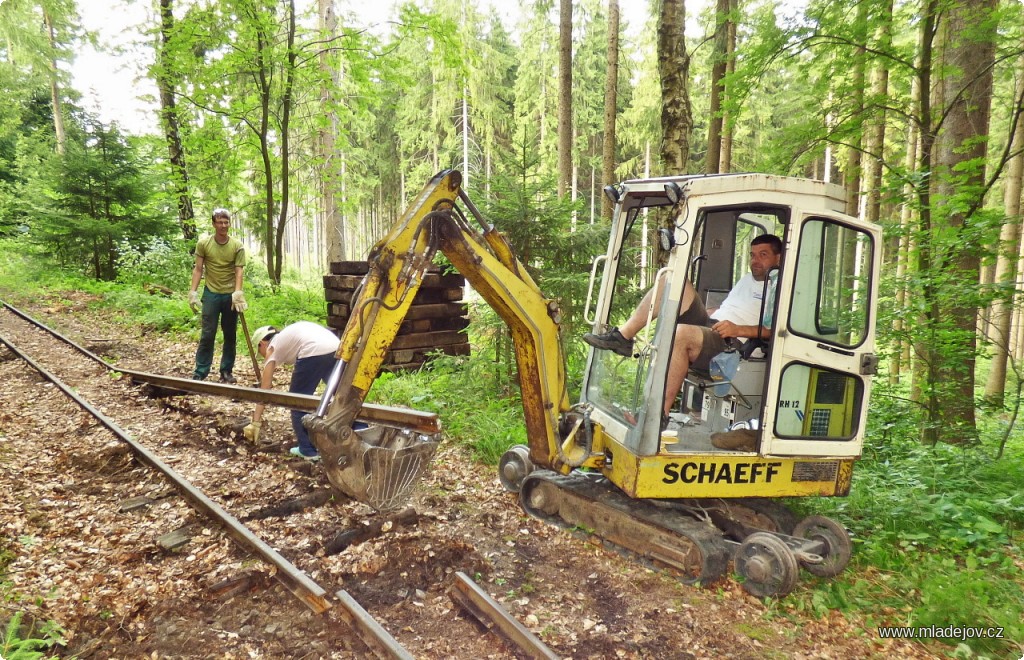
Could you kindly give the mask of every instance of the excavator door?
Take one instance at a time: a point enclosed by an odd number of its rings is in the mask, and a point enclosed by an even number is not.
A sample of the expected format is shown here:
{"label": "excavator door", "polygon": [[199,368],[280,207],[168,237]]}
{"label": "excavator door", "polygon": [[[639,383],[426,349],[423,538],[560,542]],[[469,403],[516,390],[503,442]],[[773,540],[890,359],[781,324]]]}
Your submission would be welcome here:
{"label": "excavator door", "polygon": [[877,227],[849,217],[824,213],[806,213],[789,225],[789,255],[778,285],[778,312],[766,387],[761,454],[773,456],[815,456],[854,457],[860,455],[871,376],[876,372],[875,341],[875,306],[880,255],[880,235]]}

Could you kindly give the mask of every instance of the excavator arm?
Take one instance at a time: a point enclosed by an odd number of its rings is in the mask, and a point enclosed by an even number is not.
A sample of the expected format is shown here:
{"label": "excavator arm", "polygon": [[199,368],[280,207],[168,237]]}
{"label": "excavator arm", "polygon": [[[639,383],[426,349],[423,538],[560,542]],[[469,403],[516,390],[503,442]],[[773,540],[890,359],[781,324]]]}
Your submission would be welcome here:
{"label": "excavator arm", "polygon": [[[446,169],[433,177],[391,230],[369,253],[369,271],[354,298],[350,319],[342,335],[337,355],[339,361],[317,413],[304,421],[325,463],[330,483],[351,496],[363,499],[369,468],[360,457],[365,455],[364,439],[352,429],[353,421],[378,373],[436,253],[440,250],[508,325],[514,342],[531,459],[535,464],[566,472],[571,468],[562,465],[559,426],[562,414],[569,410],[564,360],[559,335],[560,312],[556,302],[543,296],[502,235],[486,222],[461,188],[461,173]],[[458,202],[481,224],[481,231],[471,227]]]}

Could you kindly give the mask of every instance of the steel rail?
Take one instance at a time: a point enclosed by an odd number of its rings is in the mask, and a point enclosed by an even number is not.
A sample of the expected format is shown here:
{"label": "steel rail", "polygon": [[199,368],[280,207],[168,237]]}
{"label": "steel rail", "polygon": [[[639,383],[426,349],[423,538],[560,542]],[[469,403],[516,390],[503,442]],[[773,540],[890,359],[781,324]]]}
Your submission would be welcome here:
{"label": "steel rail", "polygon": [[495,628],[503,636],[529,657],[544,660],[558,660],[559,656],[552,651],[520,622],[513,617],[496,601],[464,573],[457,571],[448,593],[450,598],[469,612],[483,625],[489,630]]}
{"label": "steel rail", "polygon": [[0,343],[4,344],[15,354],[57,387],[128,445],[138,459],[164,475],[196,509],[206,514],[224,527],[225,531],[245,550],[251,551],[276,567],[275,577],[315,613],[321,613],[330,608],[331,604],[325,597],[326,591],[261,539],[254,534],[233,516],[178,474],[158,457],[133,439],[112,420],[90,404],[72,389],[14,345],[11,341],[0,335]]}
{"label": "steel rail", "polygon": [[384,660],[413,660],[413,656],[392,637],[376,620],[372,618],[358,602],[345,590],[339,590],[335,594],[342,608],[338,611],[347,624],[351,626],[363,642],[375,656]]}
{"label": "steel rail", "polygon": [[[99,356],[4,301],[3,306],[13,313],[55,337],[103,366],[110,371],[127,375],[136,384],[140,383],[185,393],[199,393],[311,412],[315,412],[320,402],[319,397],[292,393],[233,385],[221,384],[163,375],[116,367],[108,363]],[[410,429],[419,433],[431,435],[441,432],[440,422],[437,414],[396,407],[364,403],[357,416],[360,420],[373,423]]]}

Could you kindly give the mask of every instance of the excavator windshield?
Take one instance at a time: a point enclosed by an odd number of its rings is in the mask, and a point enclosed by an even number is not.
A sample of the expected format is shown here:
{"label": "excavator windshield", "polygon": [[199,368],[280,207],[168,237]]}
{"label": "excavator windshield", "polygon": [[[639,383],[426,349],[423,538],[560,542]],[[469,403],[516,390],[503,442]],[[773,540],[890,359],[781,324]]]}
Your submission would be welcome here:
{"label": "excavator windshield", "polygon": [[[689,245],[666,245],[658,240],[667,217],[671,227],[678,219],[661,210],[660,214],[637,208],[624,218],[621,257],[615,262],[618,269],[612,281],[607,326],[619,327],[630,322],[630,317],[639,313],[644,327],[634,337],[632,356],[626,356],[610,351],[597,351],[592,358],[587,400],[631,429],[641,426],[644,409],[661,410],[660,394],[664,391],[665,367],[658,368],[659,352],[654,343],[663,319],[671,319],[667,329],[674,330],[677,318],[685,311],[679,305],[689,302],[688,295],[697,296],[707,313],[714,313],[736,283],[750,272],[752,242],[759,236],[778,233],[788,218],[788,209],[759,204],[699,209]],[[673,406],[683,412],[702,408],[700,399]],[[681,277],[675,277],[675,269],[685,269]],[[676,399],[683,392],[664,393]],[[683,293],[686,287],[693,293]]]}

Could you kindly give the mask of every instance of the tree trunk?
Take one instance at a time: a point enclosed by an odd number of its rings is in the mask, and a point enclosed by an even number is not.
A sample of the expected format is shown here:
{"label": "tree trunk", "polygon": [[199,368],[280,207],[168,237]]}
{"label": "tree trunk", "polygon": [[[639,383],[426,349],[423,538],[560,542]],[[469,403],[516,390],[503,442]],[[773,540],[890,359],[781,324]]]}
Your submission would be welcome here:
{"label": "tree trunk", "polygon": [[[604,105],[604,134],[602,150],[602,186],[615,184],[616,123],[619,41],[619,7],[618,0],[608,0],[608,38],[606,83]],[[613,203],[607,196],[602,194],[602,216],[610,221],[613,211]]]}
{"label": "tree trunk", "polygon": [[559,0],[559,80],[558,103],[558,175],[557,190],[559,197],[564,197],[568,191],[572,174],[572,14],[572,0]]}
{"label": "tree trunk", "polygon": [[176,102],[176,76],[171,69],[171,55],[170,44],[174,29],[173,0],[160,0],[160,41],[156,81],[159,91],[161,111],[160,116],[163,124],[177,200],[179,223],[185,240],[195,240],[197,232],[189,186],[189,177],[184,148],[181,140]]}
{"label": "tree trunk", "polygon": [[[723,97],[721,152],[719,166],[719,171],[725,173],[732,171],[732,164],[733,127],[728,108],[728,104],[730,97],[729,88],[724,88]],[[729,0],[729,7],[730,17],[727,23],[726,63],[726,73],[727,77],[735,72],[736,30],[737,18],[732,13],[738,11],[738,0]]]}
{"label": "tree trunk", "polygon": [[[269,279],[274,286],[279,285],[280,281],[275,279],[275,264],[279,262],[276,234],[274,226],[274,176],[269,139],[270,103],[269,56],[267,52],[269,43],[262,27],[257,22],[256,29],[256,70],[254,74],[256,78],[260,104],[260,121],[256,131],[259,142],[263,177],[264,203],[264,210],[263,244],[266,255],[266,264]],[[260,17],[253,15],[253,20],[258,21]]]}
{"label": "tree trunk", "polygon": [[[868,2],[859,2],[857,6],[854,33],[856,44],[853,65],[852,98],[850,102],[853,112],[859,117],[865,117],[864,98],[867,43]],[[862,180],[863,122],[860,122],[853,136],[848,137],[851,144],[848,153],[845,182],[847,196],[846,213],[852,216],[859,216]]]}
{"label": "tree trunk", "polygon": [[[888,63],[883,61],[875,61],[872,70],[870,86],[870,105],[874,108],[866,130],[866,140],[867,162],[864,168],[864,182],[863,187],[865,191],[864,218],[870,222],[876,223],[880,222],[880,214],[882,175],[882,166],[884,161],[886,106],[884,100],[888,98]],[[893,2],[890,0],[879,8],[883,13],[875,18],[877,50],[887,53],[892,47],[892,16]]]}
{"label": "tree trunk", "polygon": [[[896,306],[897,312],[893,325],[894,334],[896,341],[890,362],[889,375],[889,383],[893,385],[899,384],[903,370],[909,368],[911,363],[910,345],[905,336],[907,311],[906,304],[908,291],[906,276],[911,253],[916,247],[911,241],[911,229],[914,224],[914,208],[911,202],[915,190],[909,182],[903,185],[903,199],[900,208],[900,225],[899,240],[896,258]],[[912,172],[917,161],[917,153],[919,138],[919,131],[916,124],[912,121],[907,124],[905,136],[907,145],[903,164],[908,172]],[[912,83],[910,104],[912,108],[919,106],[919,93],[918,80],[914,79]],[[880,63],[878,69],[886,69],[885,63]],[[912,399],[917,400],[912,392]],[[891,9],[888,14],[891,20]]]}
{"label": "tree trunk", "polygon": [[662,134],[661,158],[664,174],[681,174],[687,172],[690,147],[690,135],[692,128],[692,112],[688,91],[689,56],[686,50],[684,37],[685,11],[684,0],[663,0],[661,14],[658,26],[658,64],[662,98],[661,120]]}
{"label": "tree trunk", "polygon": [[469,152],[470,139],[469,134],[469,105],[468,100],[469,92],[468,85],[463,85],[462,92],[461,108],[462,138],[462,173],[463,177],[462,190],[470,191],[470,175]]}
{"label": "tree trunk", "polygon": [[284,85],[280,115],[281,164],[280,183],[281,188],[280,199],[280,212],[275,239],[275,269],[271,278],[273,284],[280,284],[282,269],[282,246],[284,230],[286,226],[289,212],[290,184],[290,123],[293,100],[293,92],[297,53],[295,47],[296,22],[295,9],[295,0],[288,0],[287,7],[288,14],[287,49]]}
{"label": "tree trunk", "polygon": [[[345,260],[347,250],[344,220],[338,208],[338,197],[343,181],[339,166],[340,159],[336,153],[335,139],[338,129],[338,118],[333,91],[339,88],[343,65],[341,58],[332,57],[325,47],[318,56],[323,82],[320,99],[327,114],[327,126],[320,130],[319,139],[320,156],[323,168],[321,206],[328,264]],[[337,23],[333,0],[319,0],[319,21],[323,39],[328,42],[336,37]]]}
{"label": "tree trunk", "polygon": [[[993,79],[996,0],[966,0],[951,7],[946,15],[944,54],[941,70],[946,80],[942,87],[945,118],[937,144],[936,207],[944,213],[933,234],[945,253],[935,274],[957,284],[979,281],[981,254],[985,247],[971,226],[972,215],[980,209],[984,201],[985,183],[984,161],[986,157]],[[936,419],[940,440],[953,443],[972,442],[977,438],[974,395],[978,307],[970,298],[955,290],[935,297],[939,314],[933,321],[946,324],[942,349],[935,352],[936,378],[929,382],[937,397]]]}
{"label": "tree trunk", "polygon": [[[915,182],[915,193],[918,209],[918,234],[920,238],[916,252],[916,272],[928,274],[932,267],[931,243],[928,237],[932,225],[930,177],[935,137],[932,115],[932,70],[937,14],[940,0],[925,0],[920,23],[919,59],[916,81],[919,92],[915,121],[920,128],[920,135]],[[935,329],[939,316],[937,296],[933,282],[926,274],[921,279],[921,310],[918,322],[921,329],[914,338],[914,349],[918,358],[915,363],[912,390],[921,393],[914,399],[923,403],[927,419],[921,430],[922,441],[933,445],[939,440],[936,425],[938,401],[932,384],[938,379],[935,364]]]}
{"label": "tree trunk", "polygon": [[[1013,313],[1014,321],[1016,325],[1012,329],[1012,337],[1015,342],[1012,355],[1014,359],[1020,362],[1024,362],[1024,308],[1018,304],[1014,306]],[[1017,273],[1024,273],[1024,241],[1022,241],[1017,261]],[[1014,301],[1018,303],[1021,301],[1019,295]]]}
{"label": "tree trunk", "polygon": [[995,406],[1002,407],[1004,401],[1013,303],[1017,273],[1017,256],[1020,251],[1021,221],[1021,195],[1024,178],[1024,118],[1021,114],[1024,103],[1024,49],[1018,58],[1016,79],[1015,108],[1011,121],[1015,126],[1012,137],[1009,160],[1004,185],[1004,206],[1006,217],[1001,229],[995,276],[995,281],[1001,288],[993,304],[990,335],[993,346],[993,356],[985,393],[987,399]]}
{"label": "tree trunk", "polygon": [[64,124],[58,79],[58,69],[56,56],[57,50],[56,36],[51,13],[44,7],[43,12],[43,19],[50,51],[48,55],[50,92],[57,154],[65,155],[66,145],[66,133]]}
{"label": "tree trunk", "polygon": [[721,149],[723,122],[722,111],[723,99],[726,92],[724,80],[728,58],[729,19],[730,0],[717,0],[715,19],[716,26],[711,71],[707,152],[705,160],[705,173],[710,174],[720,173],[721,169]]}

